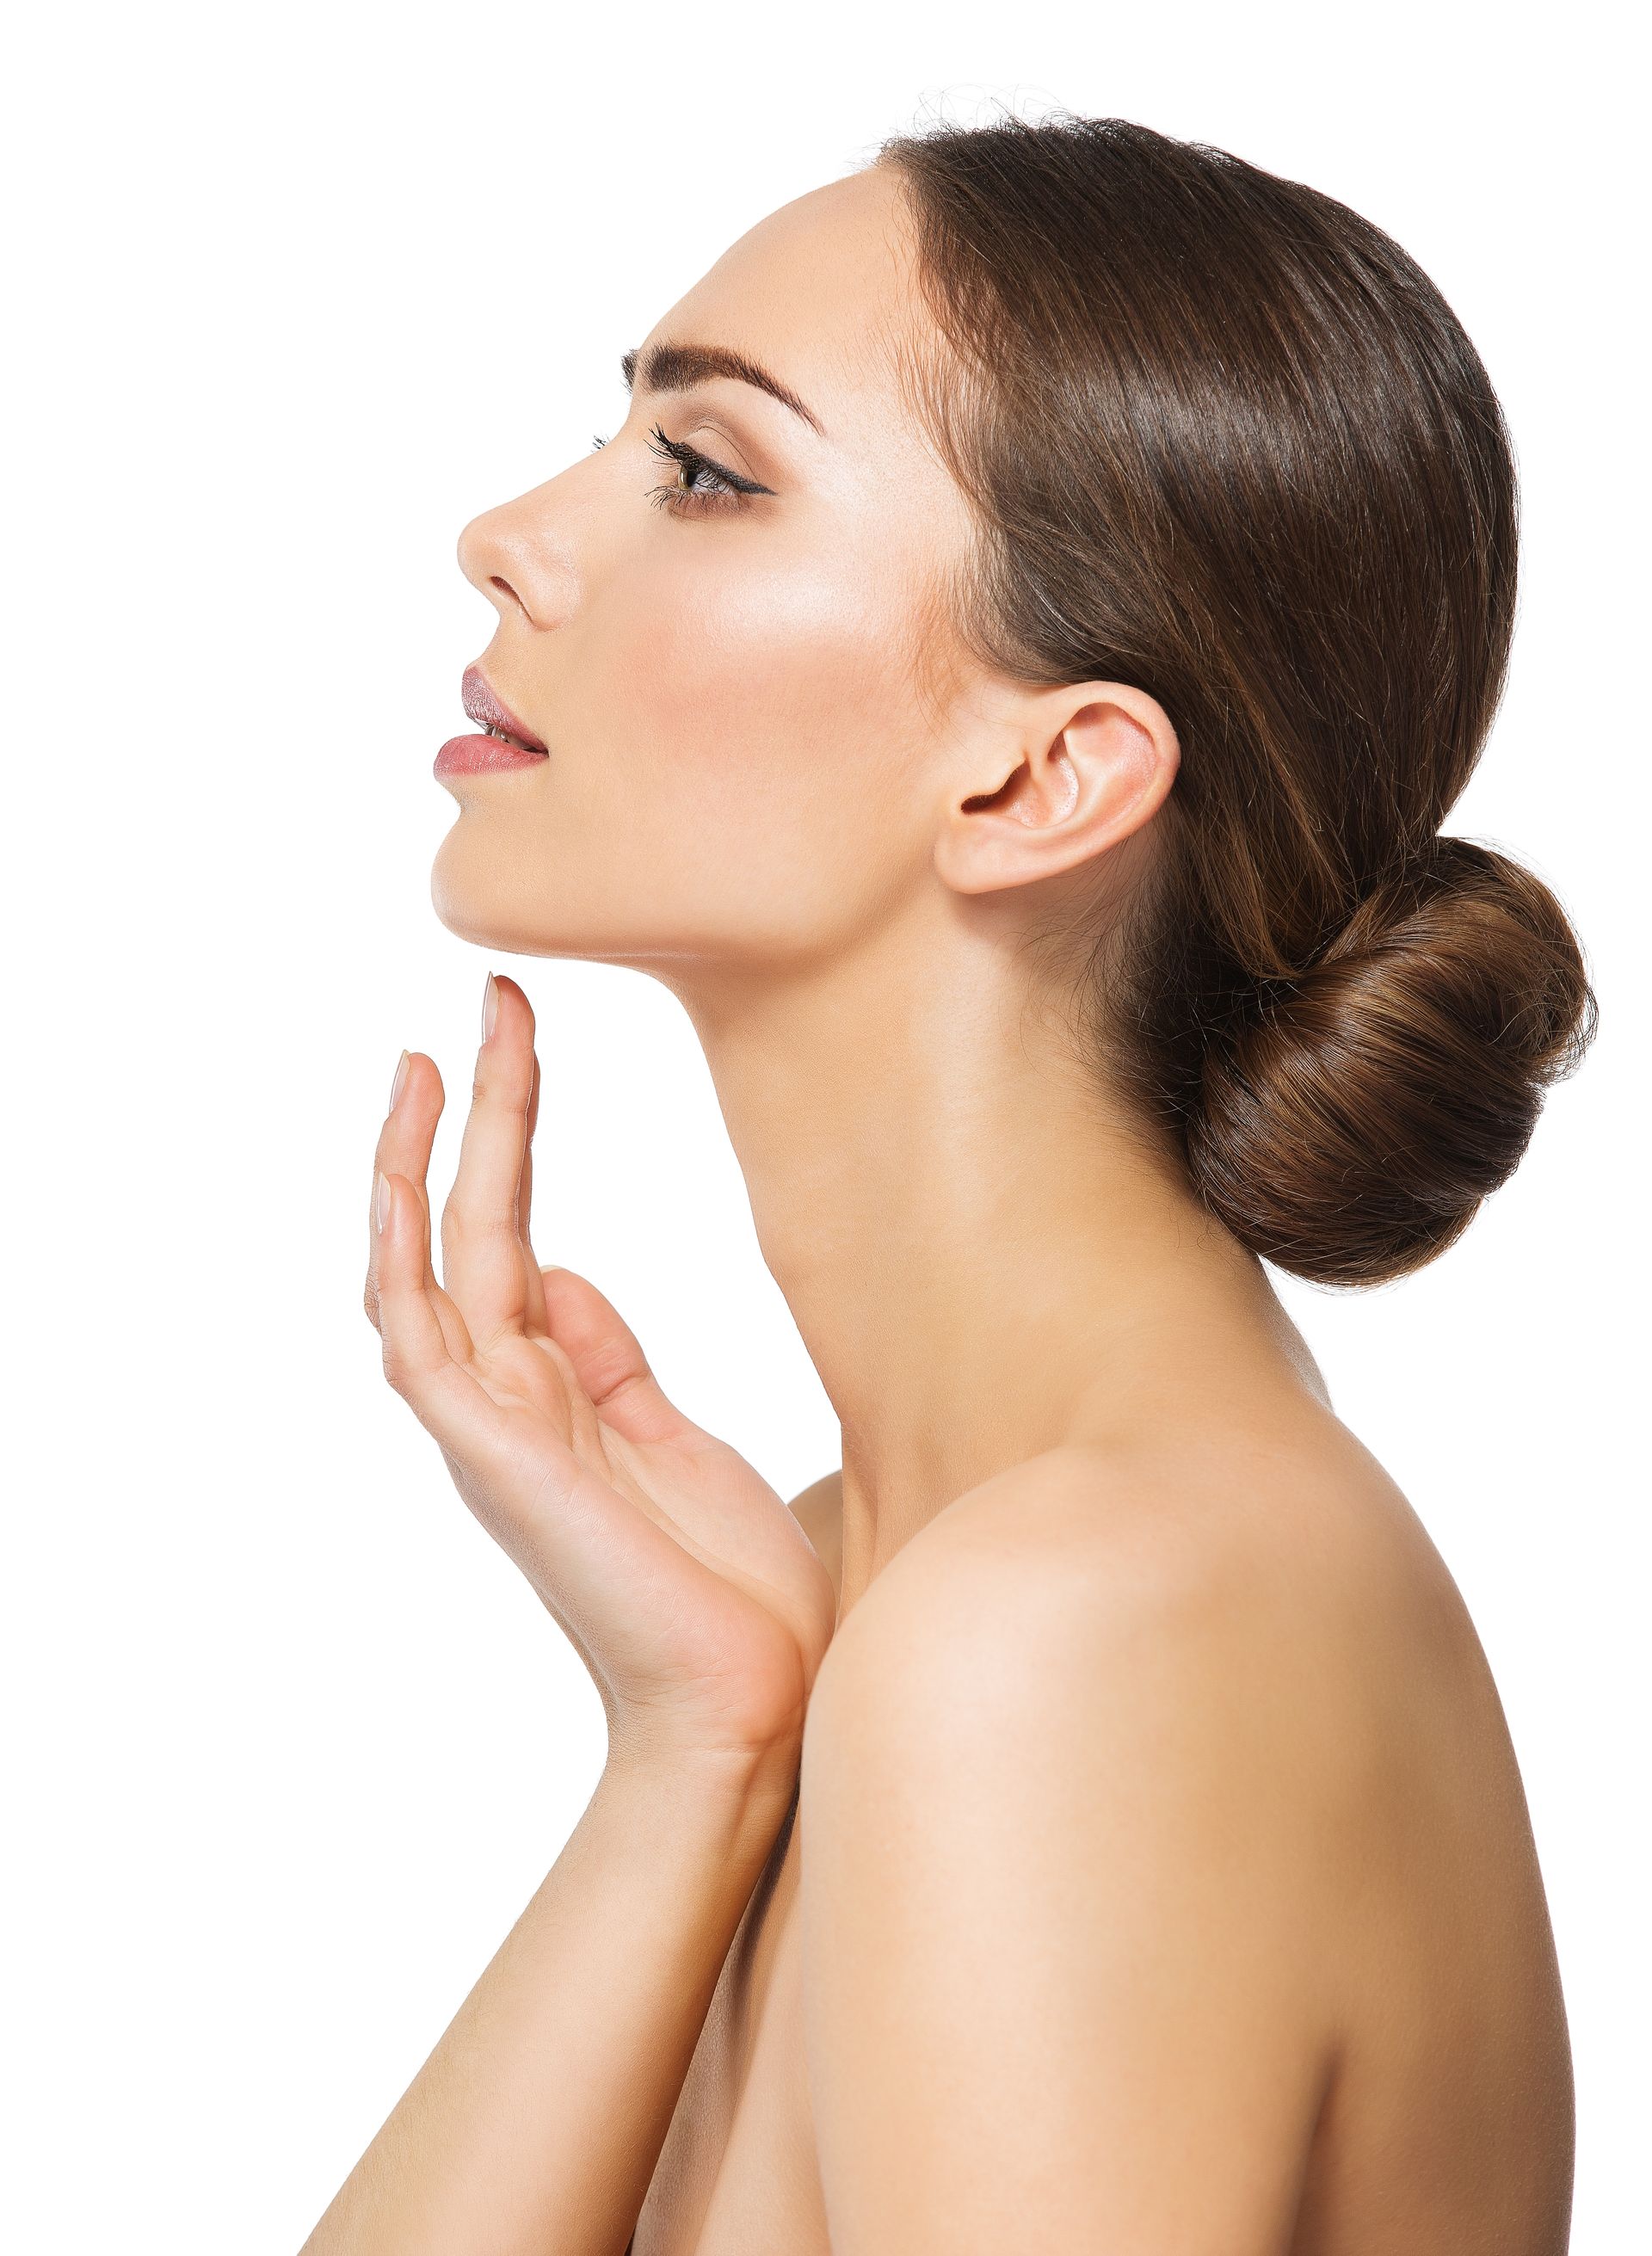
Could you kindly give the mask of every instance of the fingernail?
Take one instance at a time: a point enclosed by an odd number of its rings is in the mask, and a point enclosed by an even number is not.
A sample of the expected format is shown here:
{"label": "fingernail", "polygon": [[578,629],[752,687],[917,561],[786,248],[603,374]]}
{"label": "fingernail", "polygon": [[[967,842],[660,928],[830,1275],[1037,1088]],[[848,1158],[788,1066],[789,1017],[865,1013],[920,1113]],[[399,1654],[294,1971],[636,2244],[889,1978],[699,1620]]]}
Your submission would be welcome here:
{"label": "fingernail", "polygon": [[381,1234],[389,1217],[391,1203],[391,1188],[386,1175],[380,1170],[377,1176],[374,1203],[375,1226]]}
{"label": "fingernail", "polygon": [[493,975],[490,972],[485,984],[483,1016],[483,1040],[484,1043],[491,1038],[496,1020],[498,1004],[498,989]]}
{"label": "fingernail", "polygon": [[404,1087],[409,1063],[409,1054],[404,1047],[401,1052],[394,1076],[389,1103],[389,1110],[393,1110]]}

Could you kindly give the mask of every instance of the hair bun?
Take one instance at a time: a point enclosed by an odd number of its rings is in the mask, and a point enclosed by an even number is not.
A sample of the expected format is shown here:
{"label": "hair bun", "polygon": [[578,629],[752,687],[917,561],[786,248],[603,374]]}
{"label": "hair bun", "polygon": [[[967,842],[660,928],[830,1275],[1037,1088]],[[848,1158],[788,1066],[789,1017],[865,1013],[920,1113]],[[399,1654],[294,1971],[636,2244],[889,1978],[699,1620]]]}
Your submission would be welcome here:
{"label": "hair bun", "polygon": [[1187,1124],[1189,1157],[1203,1198],[1243,1243],[1286,1270],[1328,1285],[1370,1285],[1419,1269],[1465,1230],[1481,1202],[1512,1174],[1533,1132],[1546,1087],[1574,1070],[1595,1031],[1598,1010],[1574,932],[1553,892],[1528,869],[1469,839],[1444,836],[1362,900],[1344,929],[1294,983],[1259,983],[1255,1005],[1206,1056],[1199,1103]]}

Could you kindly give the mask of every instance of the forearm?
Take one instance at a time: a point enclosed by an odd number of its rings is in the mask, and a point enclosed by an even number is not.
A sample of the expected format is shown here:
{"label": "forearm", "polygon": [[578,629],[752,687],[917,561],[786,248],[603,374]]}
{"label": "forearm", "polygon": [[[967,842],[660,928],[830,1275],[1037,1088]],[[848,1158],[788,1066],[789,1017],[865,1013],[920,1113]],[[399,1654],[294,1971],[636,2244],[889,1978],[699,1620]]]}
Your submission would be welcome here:
{"label": "forearm", "polygon": [[550,1872],[307,2242],[301,2256],[622,2256],[646,2192],[727,1951],[788,1806],[790,1786],[783,1765],[759,1774],[704,1766],[665,1773],[610,1769]]}

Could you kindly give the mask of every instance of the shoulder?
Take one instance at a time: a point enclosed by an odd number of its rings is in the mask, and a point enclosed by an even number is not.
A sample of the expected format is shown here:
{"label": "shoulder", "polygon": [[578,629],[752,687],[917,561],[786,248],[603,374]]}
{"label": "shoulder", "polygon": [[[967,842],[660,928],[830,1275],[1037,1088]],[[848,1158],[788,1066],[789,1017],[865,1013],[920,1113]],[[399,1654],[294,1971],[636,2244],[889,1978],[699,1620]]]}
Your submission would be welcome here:
{"label": "shoulder", "polygon": [[1244,1861],[1269,1911],[1307,1947],[1307,1921],[1327,1917],[1365,1876],[1374,1830],[1389,1825],[1396,1790],[1477,1706],[1485,1660],[1456,1584],[1403,1495],[1346,1428],[1330,1419],[1180,1439],[1143,1450],[1063,1447],[994,1477],[951,1504],[896,1555],[838,1625],[812,1693],[802,1752],[803,1800],[823,1831],[852,1846],[874,1794],[923,1815],[900,1838],[921,1860],[986,1811],[1001,1835],[1035,1835],[1049,1855],[1094,1858],[1121,1822],[1141,1845],[1148,1816],[1160,1829],[1154,1852],[1202,1871],[1207,1851],[1232,1879]]}
{"label": "shoulder", "polygon": [[877,1716],[881,1729],[946,1730],[964,1694],[971,1710],[988,1695],[1037,1715],[1043,1729],[1097,1748],[1126,1675],[1137,1717],[1150,1687],[1161,1698],[1215,1701],[1229,1714],[1239,1682],[1262,1699],[1271,1674],[1283,1689],[1295,1671],[1320,1674],[1382,1583],[1401,1608],[1407,1576],[1426,1577],[1431,1550],[1399,1493],[1342,1428],[1290,1434],[1264,1428],[1145,1449],[1059,1448],[992,1478],[948,1506],[888,1563],[840,1624],[816,1687],[822,1742]]}
{"label": "shoulder", "polygon": [[[839,1624],[814,1687],[804,1738],[801,1789],[821,1858],[878,1861],[882,1886],[926,1887],[950,1848],[985,1829],[992,1854],[1048,1873],[1077,1864],[1091,1876],[1084,1917],[1111,1914],[1138,1933],[1169,1904],[1204,1903],[1199,1951],[1222,1931],[1213,1899],[1252,1898],[1251,1942],[1268,1930],[1303,1970],[1318,1939],[1335,1959],[1340,1906],[1367,1880],[1371,1851],[1433,1737],[1448,1736],[1484,1661],[1458,1592],[1408,1502],[1345,1428],[1257,1429],[1138,1451],[1063,1448],[993,1478],[949,1506],[889,1562]],[[1155,1863],[1170,1887],[1154,1907],[1136,1884]],[[875,1812],[900,1807],[907,1820],[895,1833],[877,1833]]]}
{"label": "shoulder", "polygon": [[830,1538],[841,1533],[842,1491],[841,1467],[822,1477],[789,1500],[788,1506],[819,1549],[822,1540]]}
{"label": "shoulder", "polygon": [[1307,1469],[1261,1468],[1238,1452],[1219,1463],[1063,1448],[998,1477],[948,1506],[888,1563],[839,1624],[813,1690],[804,1744],[804,1794],[823,1825],[837,1809],[864,1808],[873,1784],[945,1829],[988,1801],[1002,1825],[1042,1828],[1057,1851],[1084,1851],[1110,1807],[1131,1805],[1149,1780],[1161,1799],[1173,1788],[1189,1815],[1271,1774],[1274,1809],[1280,1780],[1295,1770],[1308,1792],[1317,1752],[1333,1771],[1342,1756],[1316,1724],[1338,1690],[1325,1671],[1347,1604],[1323,1552],[1306,1568],[1301,1533],[1310,1507],[1281,1493],[1287,1478],[1302,1491]]}
{"label": "shoulder", "polygon": [[[841,1624],[814,1688],[803,1749],[801,1887],[806,2035],[830,2196],[863,2211],[865,2246],[898,2245],[904,2202],[966,2218],[1031,2241],[1107,2188],[1106,2226],[1127,2240],[1152,2228],[1231,2233],[1243,2217],[1261,2234],[1290,2190],[1335,2048],[1338,2010],[1327,1978],[1358,1858],[1362,1691],[1338,1642],[1356,1617],[1361,1550],[1383,1551],[1339,1455],[1243,1443],[1141,1457],[1064,1449],[999,1477],[949,1507],[889,1563]],[[996,2214],[1008,2189],[1031,2185],[1048,2206]],[[1205,2158],[1196,2220],[1178,2157]],[[1017,2107],[1004,2107],[1006,2063],[1013,2061]]]}
{"label": "shoulder", "polygon": [[788,1506],[826,1569],[836,1593],[841,1587],[842,1526],[842,1468],[822,1477],[790,1500]]}

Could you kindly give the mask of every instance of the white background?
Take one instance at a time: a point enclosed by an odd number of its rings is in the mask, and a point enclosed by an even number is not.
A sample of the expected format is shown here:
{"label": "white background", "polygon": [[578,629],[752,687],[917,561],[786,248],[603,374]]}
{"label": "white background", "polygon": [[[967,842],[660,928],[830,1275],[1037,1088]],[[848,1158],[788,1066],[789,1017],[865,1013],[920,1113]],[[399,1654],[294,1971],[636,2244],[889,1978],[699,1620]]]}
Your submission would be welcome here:
{"label": "white background", "polygon": [[[876,7],[568,11],[505,1],[441,13],[304,0],[276,9],[61,9],[11,53],[4,135],[10,253],[6,498],[7,1378],[5,2011],[13,2088],[0,2237],[18,2251],[295,2251],[560,1850],[601,1767],[601,1710],[574,1653],[455,1494],[434,1446],[388,1389],[361,1303],[371,1153],[399,1047],[428,1049],[455,1091],[432,1185],[450,1181],[488,957],[436,923],[428,868],[455,809],[428,771],[493,621],[452,556],[466,518],[551,476],[624,417],[617,359],[745,228],[934,110],[982,119],[993,101],[1135,118],[1314,184],[1392,231],[1437,281],[1485,356],[1513,425],[1524,484],[1523,603],[1507,699],[1479,773],[1446,824],[1521,855],[1559,891],[1589,949],[1603,1029],[1581,1075],[1553,1095],[1526,1162],[1458,1248],[1414,1281],[1356,1299],[1282,1282],[1345,1419],[1406,1489],[1463,1589],[1493,1666],[1523,1768],[1564,1968],[1579,2088],[1576,2251],[1619,2256],[1644,2229],[1646,1897],[1645,955],[1644,392],[1631,70],[1604,7],[1569,7],[1561,29],[1491,6]],[[757,1244],[696,1043],[665,991],[619,968],[513,961],[538,1009],[544,1071],[534,1234],[626,1311],[670,1391],[791,1493],[837,1463],[834,1423]]]}

